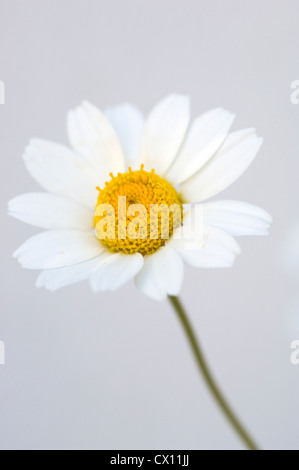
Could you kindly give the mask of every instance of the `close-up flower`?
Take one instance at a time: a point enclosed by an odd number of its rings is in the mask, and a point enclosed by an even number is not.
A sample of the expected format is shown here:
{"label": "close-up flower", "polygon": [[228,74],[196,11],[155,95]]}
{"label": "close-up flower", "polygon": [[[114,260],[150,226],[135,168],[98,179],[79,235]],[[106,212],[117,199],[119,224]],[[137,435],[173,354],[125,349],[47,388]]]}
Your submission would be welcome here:
{"label": "close-up flower", "polygon": [[200,465],[199,450],[298,450],[298,406],[295,391],[299,386],[298,292],[299,236],[297,203],[299,79],[296,68],[299,2],[219,0],[43,0],[1,0],[0,55],[0,153],[2,157],[1,267],[0,364],[0,450],[105,450],[99,465],[178,465],[184,467]]}
{"label": "close-up flower", "polygon": [[[35,285],[53,290],[88,279],[93,292],[113,291],[134,279],[137,289],[156,300],[178,295],[182,285],[185,264],[200,268],[230,268],[241,251],[235,237],[250,235],[268,235],[272,219],[266,211],[253,205],[235,200],[206,201],[221,192],[239,178],[254,160],[262,144],[254,129],[230,131],[236,115],[221,108],[214,109],[201,115],[191,124],[189,97],[173,93],[157,104],[146,119],[134,105],[126,104],[110,108],[103,112],[87,102],[68,113],[67,126],[71,149],[59,144],[37,139],[31,141],[24,154],[24,162],[29,173],[46,192],[24,194],[10,201],[8,214],[22,221],[45,230],[26,241],[14,254],[23,268],[42,270]],[[134,220],[136,205],[143,205],[149,220],[154,205],[178,206],[180,218],[173,213],[167,225],[168,237],[164,234],[161,219],[157,223],[157,234],[153,238],[148,223],[143,237],[135,237],[126,230]],[[114,209],[115,232],[112,237],[104,239],[98,235],[97,224],[101,219],[98,209],[108,204]],[[120,234],[121,218],[118,202],[121,197],[125,197],[124,233]]]}

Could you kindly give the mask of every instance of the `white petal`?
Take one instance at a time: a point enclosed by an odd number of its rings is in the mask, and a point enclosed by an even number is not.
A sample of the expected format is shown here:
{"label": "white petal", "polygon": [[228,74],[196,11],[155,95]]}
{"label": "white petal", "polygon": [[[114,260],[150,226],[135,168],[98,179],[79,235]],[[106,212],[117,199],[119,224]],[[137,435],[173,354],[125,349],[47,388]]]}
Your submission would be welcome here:
{"label": "white petal", "polygon": [[145,122],[144,118],[139,110],[132,105],[127,103],[117,107],[108,108],[105,112],[106,116],[116,132],[121,144],[125,155],[126,163],[126,170],[130,167],[134,170],[139,170],[141,165],[140,154],[140,150],[141,138]]}
{"label": "white petal", "polygon": [[55,291],[61,288],[87,280],[90,276],[92,272],[100,262],[101,256],[97,257],[89,260],[82,263],[56,269],[51,269],[42,271],[38,277],[36,283],[37,288],[43,287],[51,291]]}
{"label": "white petal", "polygon": [[196,173],[216,152],[225,140],[235,118],[235,115],[223,109],[219,108],[208,112],[196,119],[188,134],[182,150],[168,171],[166,176],[169,181],[175,184],[181,183]]}
{"label": "white petal", "polygon": [[8,205],[8,213],[17,219],[37,227],[47,230],[70,228],[82,230],[90,230],[93,228],[94,216],[93,212],[81,204],[75,201],[65,197],[47,193],[29,193],[17,197],[10,201]]}
{"label": "white petal", "polygon": [[14,257],[18,259],[22,267],[30,269],[50,269],[68,266],[86,261],[99,255],[103,252],[104,247],[96,238],[93,232],[70,230],[57,230],[55,231],[43,232],[29,239],[14,253]]}
{"label": "white petal", "polygon": [[107,291],[113,291],[121,287],[135,277],[143,265],[143,257],[139,252],[132,255],[129,255],[121,253],[105,253],[101,258],[100,262],[91,275],[90,280],[91,287],[94,292]]}
{"label": "white petal", "polygon": [[196,174],[182,184],[181,189],[182,196],[186,201],[195,202],[199,202],[215,195],[226,188],[242,175],[252,162],[256,156],[262,144],[263,140],[256,136],[255,130],[251,129],[231,133],[227,138],[222,146],[213,158]]}
{"label": "white petal", "polygon": [[155,169],[156,173],[163,176],[171,164],[177,154],[185,136],[189,124],[190,116],[190,107],[189,98],[181,95],[170,95],[156,106],[146,122],[141,144],[141,161],[145,165],[145,169],[149,171]]}
{"label": "white petal", "polygon": [[169,245],[173,248],[177,250],[187,264],[201,268],[208,268],[231,267],[234,263],[236,256],[240,254],[241,251],[239,246],[233,237],[228,233],[215,227],[203,226],[200,235],[198,233],[194,233],[191,227],[186,226],[184,229],[185,238],[177,239],[175,237],[169,241]]}
{"label": "white petal", "polygon": [[178,295],[181,289],[184,271],[183,262],[180,256],[173,249],[167,246],[161,248],[152,255],[145,256],[144,265],[142,269],[135,278],[135,282],[136,286],[139,290],[153,299],[161,301],[165,299],[167,295]]}
{"label": "white petal", "polygon": [[203,223],[221,228],[234,236],[268,236],[273,220],[271,216],[263,209],[253,205],[244,202],[234,201],[218,201],[202,204],[202,216],[198,222]]}
{"label": "white petal", "polygon": [[104,114],[99,111],[96,107],[87,102],[83,102],[83,104],[75,110],[69,112],[67,122],[70,141],[75,150],[84,157],[95,171],[100,179],[99,185],[103,186],[106,181],[110,180],[109,175],[112,172],[115,176],[119,172],[125,172],[125,159],[117,136],[113,128]]}
{"label": "white petal", "polygon": [[24,160],[27,168],[32,177],[45,189],[49,192],[69,197],[88,206],[92,209],[96,206],[98,195],[96,188],[100,182],[93,171],[82,159],[69,149],[61,145],[41,140],[32,140],[25,151]]}

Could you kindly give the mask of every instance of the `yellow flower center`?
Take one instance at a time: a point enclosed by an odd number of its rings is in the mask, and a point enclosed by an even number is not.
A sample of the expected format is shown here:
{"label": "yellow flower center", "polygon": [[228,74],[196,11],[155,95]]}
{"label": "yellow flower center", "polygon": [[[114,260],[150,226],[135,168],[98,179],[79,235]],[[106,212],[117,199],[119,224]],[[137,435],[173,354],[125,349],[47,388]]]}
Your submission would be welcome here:
{"label": "yellow flower center", "polygon": [[100,191],[95,212],[95,230],[97,238],[109,249],[114,252],[122,252],[127,254],[140,253],[144,255],[152,254],[162,246],[172,235],[174,230],[182,224],[183,212],[182,204],[179,195],[174,187],[169,182],[157,175],[154,170],[146,172],[143,164],[138,172],[130,170],[126,173],[120,174],[116,177],[111,174],[111,181],[106,182],[104,189],[96,188]]}

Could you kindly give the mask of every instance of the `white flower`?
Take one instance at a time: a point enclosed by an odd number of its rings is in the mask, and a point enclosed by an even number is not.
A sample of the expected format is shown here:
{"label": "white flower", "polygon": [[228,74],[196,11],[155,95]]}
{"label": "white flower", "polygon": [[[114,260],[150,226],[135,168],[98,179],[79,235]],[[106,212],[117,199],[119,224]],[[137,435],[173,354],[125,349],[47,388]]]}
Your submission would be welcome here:
{"label": "white flower", "polygon": [[[21,195],[9,202],[9,214],[18,219],[46,230],[25,242],[14,255],[24,268],[42,270],[37,280],[37,286],[53,290],[88,279],[94,292],[109,290],[113,291],[134,278],[138,290],[160,301],[168,295],[178,295],[182,284],[184,263],[201,268],[231,267],[240,250],[234,236],[253,235],[268,235],[271,222],[269,214],[260,208],[238,201],[203,202],[226,188],[242,175],[254,159],[263,142],[252,129],[229,133],[235,116],[224,109],[216,109],[202,115],[190,126],[189,98],[179,95],[171,95],[157,105],[146,120],[136,108],[129,104],[109,109],[104,114],[87,102],[68,114],[68,133],[73,150],[57,144],[40,140],[32,140],[25,152],[24,160],[29,173],[47,192]],[[132,196],[134,203],[157,203],[156,187],[159,187],[159,201],[169,196],[169,201],[180,200],[183,214],[184,238],[175,236],[182,227],[175,226],[168,240],[146,241],[142,244],[130,239],[105,243],[97,238],[95,227],[95,208],[100,201],[105,202],[118,195]],[[184,203],[200,203],[201,210],[192,219],[189,206]]]}

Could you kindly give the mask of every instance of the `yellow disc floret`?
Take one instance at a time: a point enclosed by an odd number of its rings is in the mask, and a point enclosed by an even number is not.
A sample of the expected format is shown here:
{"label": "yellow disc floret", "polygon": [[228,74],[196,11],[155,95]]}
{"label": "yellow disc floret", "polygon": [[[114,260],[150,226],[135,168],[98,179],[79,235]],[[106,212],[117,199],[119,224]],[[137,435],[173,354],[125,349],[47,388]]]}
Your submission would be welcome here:
{"label": "yellow disc floret", "polygon": [[104,189],[96,188],[100,191],[95,213],[95,230],[97,238],[109,249],[114,252],[122,252],[127,254],[140,253],[144,255],[152,254],[162,246],[172,235],[174,230],[182,224],[183,210],[179,195],[174,187],[167,181],[156,174],[154,170],[147,172],[142,165],[140,170],[136,171],[129,169],[128,173],[118,174],[117,178],[111,174],[111,181],[106,182]]}

